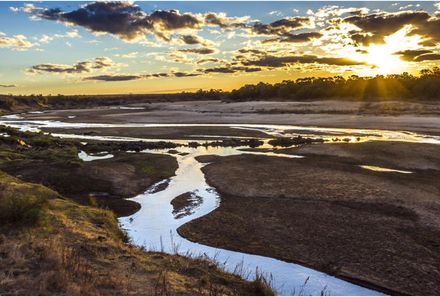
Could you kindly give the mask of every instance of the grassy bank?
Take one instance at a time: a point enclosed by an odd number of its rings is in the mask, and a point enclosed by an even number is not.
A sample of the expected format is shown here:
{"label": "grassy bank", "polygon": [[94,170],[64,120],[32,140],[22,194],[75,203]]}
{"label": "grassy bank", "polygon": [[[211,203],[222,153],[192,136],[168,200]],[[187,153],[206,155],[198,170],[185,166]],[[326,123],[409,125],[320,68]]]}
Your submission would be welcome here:
{"label": "grassy bank", "polygon": [[[173,175],[177,165],[173,157],[147,154],[119,154],[112,159],[83,162],[77,156],[81,144],[75,141],[63,140],[36,133],[25,133],[3,127],[0,132],[9,136],[0,136],[0,168],[9,172],[0,171],[0,295],[257,295],[274,293],[262,279],[250,282],[222,270],[211,260],[201,257],[192,258],[146,251],[127,243],[127,237],[119,228],[116,216],[107,206],[117,211],[127,211],[127,206],[108,203],[129,195],[133,195],[138,191],[143,191],[151,184]],[[97,200],[88,195],[94,191],[104,191],[109,194]]]}
{"label": "grassy bank", "polygon": [[218,269],[214,263],[204,259],[191,259],[180,256],[160,253],[147,252],[124,242],[126,238],[123,232],[119,229],[115,215],[111,211],[93,207],[80,205],[61,196],[56,192],[44,186],[24,182],[0,171],[0,219],[1,223],[0,238],[0,295],[198,295],[247,295],[271,293],[264,285],[264,281],[249,282]]}

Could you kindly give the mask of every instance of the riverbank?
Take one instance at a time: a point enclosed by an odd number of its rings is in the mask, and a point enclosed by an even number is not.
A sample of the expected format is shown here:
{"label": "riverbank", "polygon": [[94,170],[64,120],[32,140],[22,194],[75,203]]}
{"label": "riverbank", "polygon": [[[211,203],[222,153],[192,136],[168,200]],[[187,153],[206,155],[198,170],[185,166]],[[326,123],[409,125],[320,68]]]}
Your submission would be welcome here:
{"label": "riverbank", "polygon": [[[222,201],[219,208],[207,215],[182,226],[178,230],[181,235],[191,240],[214,246],[273,257],[302,264],[389,293],[414,295],[439,294],[437,283],[440,273],[438,266],[440,251],[440,222],[437,215],[440,210],[439,194],[440,189],[436,182],[440,177],[440,172],[436,169],[440,162],[435,145],[378,142],[377,143],[329,145],[316,144],[296,149],[278,150],[284,153],[301,154],[309,152],[305,159],[293,159],[246,155],[222,157],[198,158],[203,162],[213,162],[203,168],[208,183],[219,191]],[[362,164],[379,166],[383,165],[411,170],[412,174],[372,171],[357,166]],[[350,150],[350,157],[329,153],[337,150],[337,146],[346,147],[357,147]],[[408,158],[395,157],[386,163],[379,160],[385,151],[394,156],[404,156],[408,153]],[[416,153],[424,162],[410,163],[411,155]]]}
{"label": "riverbank", "polygon": [[115,216],[111,211],[89,206],[82,206],[41,185],[25,182],[0,171],[0,226],[0,295],[7,295],[225,295],[248,295],[273,293],[261,281],[247,282],[239,277],[222,271],[214,262],[201,258],[192,259],[180,256],[156,252],[146,252],[141,248],[125,243],[126,235],[120,230]]}
{"label": "riverbank", "polygon": [[84,162],[77,156],[80,151],[88,147],[75,140],[63,140],[46,135],[31,133],[22,133],[15,130],[2,127],[0,132],[9,135],[9,137],[2,137],[0,145],[1,152],[0,161],[0,169],[12,175],[17,176],[26,181],[45,185],[55,190],[64,196],[69,197],[82,204],[106,207],[112,210],[119,216],[129,215],[139,210],[139,205],[123,198],[132,197],[143,192],[152,185],[175,174],[177,163],[174,157],[166,155],[116,152],[113,158]]}

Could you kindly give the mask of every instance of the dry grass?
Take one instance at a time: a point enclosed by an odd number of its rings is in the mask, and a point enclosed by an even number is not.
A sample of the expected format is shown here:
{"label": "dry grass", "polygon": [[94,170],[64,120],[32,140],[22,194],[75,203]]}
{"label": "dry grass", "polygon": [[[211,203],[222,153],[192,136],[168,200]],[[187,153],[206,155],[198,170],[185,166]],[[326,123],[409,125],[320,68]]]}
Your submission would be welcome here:
{"label": "dry grass", "polygon": [[41,207],[45,214],[42,224],[27,225],[17,229],[13,224],[0,232],[0,295],[248,295],[274,293],[264,287],[264,283],[259,280],[252,282],[245,281],[238,276],[226,273],[213,262],[201,257],[193,259],[182,256],[153,252],[148,252],[124,243],[124,234],[119,228],[115,215],[110,211],[94,207],[79,205],[69,200],[57,198],[56,193],[44,187],[26,183],[2,173],[2,179],[6,192],[11,191],[10,186],[20,188],[23,194],[36,193],[53,193]]}

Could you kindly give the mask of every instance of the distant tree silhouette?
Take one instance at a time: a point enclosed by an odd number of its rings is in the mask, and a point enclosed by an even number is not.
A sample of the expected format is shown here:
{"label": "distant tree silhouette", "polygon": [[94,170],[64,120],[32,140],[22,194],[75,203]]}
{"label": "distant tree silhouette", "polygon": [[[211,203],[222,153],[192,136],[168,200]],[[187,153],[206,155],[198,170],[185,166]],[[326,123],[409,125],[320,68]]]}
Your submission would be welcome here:
{"label": "distant tree silhouette", "polygon": [[362,77],[355,75],[345,78],[341,76],[327,77],[311,77],[301,78],[294,80],[285,80],[279,83],[271,84],[261,82],[254,85],[246,85],[238,89],[234,89],[227,95],[228,99],[236,101],[247,100],[279,99],[288,100],[329,99],[336,98],[357,100],[362,99],[374,100],[393,99],[399,100],[412,99],[437,100],[440,99],[440,67],[433,67],[435,68],[421,70],[419,76],[415,76],[405,72],[401,74],[385,75],[378,75],[374,77]]}

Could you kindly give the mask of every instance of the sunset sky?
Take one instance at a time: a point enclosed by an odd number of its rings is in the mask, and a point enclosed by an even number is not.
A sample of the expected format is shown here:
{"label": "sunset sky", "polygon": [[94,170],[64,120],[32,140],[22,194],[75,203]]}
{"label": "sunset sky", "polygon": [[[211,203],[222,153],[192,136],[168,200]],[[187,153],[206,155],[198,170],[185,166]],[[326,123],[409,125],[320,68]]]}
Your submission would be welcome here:
{"label": "sunset sky", "polygon": [[0,2],[0,93],[25,94],[59,94],[150,93],[190,91],[211,88],[229,90],[247,83],[275,82],[309,76],[359,75],[363,76],[407,72],[417,74],[420,69],[435,66],[440,60],[440,3],[431,2],[205,2]]}

